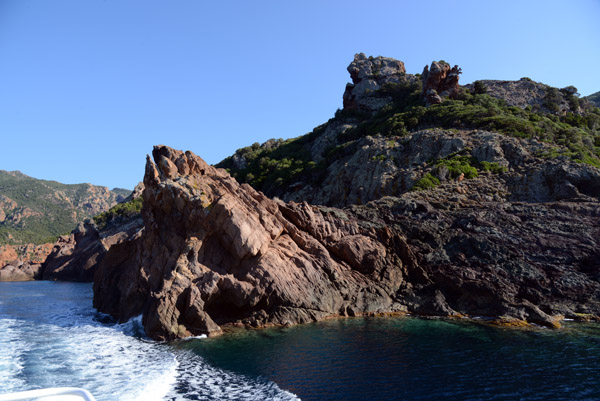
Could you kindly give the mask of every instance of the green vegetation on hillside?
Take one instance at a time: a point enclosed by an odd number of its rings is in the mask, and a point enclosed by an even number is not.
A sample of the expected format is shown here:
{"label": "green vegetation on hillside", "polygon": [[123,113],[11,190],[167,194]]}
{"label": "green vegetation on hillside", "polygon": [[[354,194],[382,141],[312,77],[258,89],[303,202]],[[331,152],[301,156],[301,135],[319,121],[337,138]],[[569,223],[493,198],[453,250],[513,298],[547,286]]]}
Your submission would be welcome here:
{"label": "green vegetation on hillside", "polygon": [[[428,165],[433,168],[433,172],[440,177],[444,179],[455,179],[463,175],[464,179],[470,179],[478,177],[480,172],[488,172],[494,174],[501,174],[507,171],[506,167],[501,166],[497,163],[493,163],[484,161],[479,162],[477,159],[469,155],[467,150],[447,156],[449,157],[429,162]],[[415,184],[412,188],[413,191],[429,189],[433,188],[440,184],[442,180],[428,172],[419,180]]]}
{"label": "green vegetation on hillside", "polygon": [[448,171],[450,178],[456,178],[464,174],[464,178],[469,179],[477,177],[478,173],[476,168],[471,165],[474,164],[478,164],[477,160],[467,155],[461,156],[455,156],[438,160],[435,164],[436,169],[446,168]]}
{"label": "green vegetation on hillside", "polygon": [[600,91],[586,97],[586,99],[592,103],[597,107],[600,107]]}
{"label": "green vegetation on hillside", "polygon": [[267,193],[276,193],[297,181],[311,182],[319,181],[325,170],[326,162],[316,163],[312,160],[308,146],[324,127],[322,126],[317,128],[311,133],[300,137],[287,140],[278,140],[272,146],[262,147],[257,143],[239,150],[235,153],[246,160],[246,168],[236,169],[232,157],[229,157],[216,166],[228,169],[234,178],[241,182],[245,182]]}
{"label": "green vegetation on hillside", "polygon": [[[53,181],[39,180],[18,172],[0,171],[0,193],[5,199],[4,203],[0,202],[3,216],[0,226],[0,244],[14,244],[33,243],[37,244],[54,241],[59,235],[66,234],[72,231],[78,222],[93,215],[93,208],[88,202],[96,196],[98,188],[87,184],[78,184],[68,185]],[[125,190],[118,190],[118,192],[104,193],[102,199],[108,203],[115,203]]]}
{"label": "green vegetation on hillside", "polygon": [[416,182],[412,189],[415,190],[424,190],[433,188],[440,184],[440,180],[436,177],[434,177],[431,173],[427,172],[421,179]]}
{"label": "green vegetation on hillside", "polygon": [[[425,107],[421,95],[421,86],[419,82],[388,84],[373,95],[391,98],[391,102],[374,115],[352,110],[339,110],[333,119],[306,135],[285,141],[281,140],[269,146],[261,146],[257,143],[237,151],[235,156],[246,161],[244,168],[237,168],[232,157],[227,158],[216,166],[228,169],[237,180],[249,184],[271,196],[276,196],[290,189],[296,181],[318,185],[324,177],[324,171],[330,163],[353,154],[357,140],[368,135],[380,135],[393,138],[405,136],[419,129],[437,128],[452,129],[481,129],[521,138],[532,138],[555,145],[555,151],[546,157],[566,156],[575,161],[600,166],[600,109],[587,104],[577,97],[577,88],[569,87],[561,89],[549,88],[543,100],[543,106],[552,113],[534,110],[530,107],[523,109],[513,106],[508,106],[504,100],[492,97],[483,83],[475,83],[473,91],[463,89],[456,99],[447,99],[441,104]],[[331,123],[353,123],[357,126],[338,136],[336,144],[325,151],[325,160],[318,163],[312,160],[310,150],[316,139]],[[562,98],[570,105],[570,110],[561,115],[558,108]],[[486,167],[493,170],[495,165]],[[486,168],[481,164],[480,170]]]}
{"label": "green vegetation on hillside", "polygon": [[402,112],[394,107],[390,108],[363,122],[354,132],[354,136],[359,136],[379,134],[386,136],[403,136],[414,130],[433,127],[467,129],[483,129],[523,138],[533,138],[565,147],[570,157],[582,159],[586,156],[594,158],[600,157],[600,109],[592,108],[582,115],[567,112],[564,116],[535,112],[530,109],[523,109],[513,106],[507,106],[505,101],[483,94],[472,94],[464,89],[457,100],[447,100],[441,104],[425,107],[420,104]]}
{"label": "green vegetation on hillside", "polygon": [[109,223],[119,223],[137,216],[140,214],[143,204],[143,197],[140,196],[127,202],[117,204],[107,211],[94,216],[94,221],[100,230],[104,229]]}

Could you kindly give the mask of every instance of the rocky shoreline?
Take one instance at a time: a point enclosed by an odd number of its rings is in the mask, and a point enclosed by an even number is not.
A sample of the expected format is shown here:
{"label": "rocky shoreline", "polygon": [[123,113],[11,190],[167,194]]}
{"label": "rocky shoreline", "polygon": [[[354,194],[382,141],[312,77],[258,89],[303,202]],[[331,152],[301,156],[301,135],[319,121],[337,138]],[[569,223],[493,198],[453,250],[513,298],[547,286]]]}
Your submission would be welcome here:
{"label": "rocky shoreline", "polygon": [[[169,340],[202,334],[218,335],[228,328],[299,324],[328,318],[388,314],[469,319],[477,315],[490,323],[515,327],[532,324],[556,328],[562,319],[600,320],[600,169],[594,151],[594,128],[567,125],[564,121],[583,121],[592,106],[575,98],[572,86],[558,90],[525,78],[519,81],[483,81],[461,88],[458,84],[460,67],[434,61],[419,78],[406,72],[401,61],[358,54],[348,68],[353,83],[346,86],[343,112],[310,134],[290,141],[271,141],[243,149],[220,164],[228,170],[211,166],[192,153],[157,145],[147,160],[143,185],[134,194],[144,200],[141,212],[105,224],[81,223],[71,235],[61,237],[44,262],[33,269],[24,265],[0,270],[0,279],[25,272],[36,279],[94,281],[94,307],[122,321],[141,314],[147,335],[157,340]],[[470,126],[452,116],[452,128],[419,124],[419,118],[432,110],[439,112],[454,98],[452,115],[480,113],[506,129],[520,128],[516,136]],[[543,129],[580,139],[579,147],[568,148],[553,142]],[[265,194],[243,181],[265,189]],[[406,129],[412,123],[419,129]]]}
{"label": "rocky shoreline", "polygon": [[[201,334],[219,334],[222,325],[256,326],[303,323],[333,316],[349,316],[393,312],[440,316],[480,315],[558,328],[560,319],[600,313],[600,289],[596,264],[600,209],[597,202],[519,203],[483,202],[466,198],[460,202],[431,202],[422,198],[434,196],[434,192],[408,193],[402,197],[385,197],[365,205],[341,209],[268,199],[247,185],[240,185],[224,171],[211,167],[194,154],[160,146],[153,149],[154,161],[147,160],[143,214],[145,227],[134,240],[112,247],[99,266],[94,285],[94,306],[124,321],[142,312],[145,329],[151,337],[164,340]],[[437,188],[439,194],[449,194],[448,188]]]}

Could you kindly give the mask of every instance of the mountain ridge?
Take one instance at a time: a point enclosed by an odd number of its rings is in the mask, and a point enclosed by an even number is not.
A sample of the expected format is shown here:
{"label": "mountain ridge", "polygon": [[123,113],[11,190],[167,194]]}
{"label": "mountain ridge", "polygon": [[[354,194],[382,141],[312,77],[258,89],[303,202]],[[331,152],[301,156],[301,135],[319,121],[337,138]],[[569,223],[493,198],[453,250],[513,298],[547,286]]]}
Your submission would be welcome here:
{"label": "mountain ridge", "polygon": [[[549,159],[564,156],[574,161],[600,166],[600,110],[578,95],[575,87],[559,89],[524,78],[518,81],[479,81],[457,88],[459,69],[456,65],[453,69],[444,61],[432,63],[427,76],[406,74],[403,64],[393,63],[390,58],[368,57],[358,53],[348,68],[354,84],[348,84],[344,93],[345,108],[337,111],[334,117],[308,134],[287,140],[271,140],[240,149],[216,165],[227,169],[239,182],[246,182],[270,196],[276,196],[286,200],[306,200],[333,206],[341,206],[358,201],[356,197],[343,204],[315,195],[327,180],[337,182],[339,176],[348,175],[345,164],[367,145],[365,140],[378,142],[378,148],[395,147],[416,132],[432,128],[465,131],[490,131],[512,137],[538,141]],[[373,164],[365,157],[360,165],[354,165],[357,172],[353,177],[363,176],[360,180],[346,179],[346,185],[361,187],[371,186],[369,171],[364,170]],[[391,191],[380,187],[375,196],[388,195],[409,190],[424,174],[413,179],[398,181],[390,185]],[[454,71],[452,89],[443,100],[434,88],[427,88],[427,82],[440,89],[439,82],[449,78],[450,71]],[[404,161],[399,162],[384,169],[382,175],[395,175],[394,169],[402,168]],[[429,95],[439,103],[425,108],[424,101],[426,91],[432,91]],[[384,162],[386,154],[371,152],[375,162]],[[375,198],[362,196],[359,201],[364,203]],[[382,71],[386,71],[391,75],[388,80]]]}
{"label": "mountain ridge", "polygon": [[79,222],[106,210],[127,196],[131,191],[120,189],[110,190],[106,187],[93,185],[88,183],[76,184],[63,184],[57,181],[36,179],[18,171],[10,171],[0,170],[0,243],[14,245],[21,245],[27,243],[40,244],[60,235],[70,232]]}

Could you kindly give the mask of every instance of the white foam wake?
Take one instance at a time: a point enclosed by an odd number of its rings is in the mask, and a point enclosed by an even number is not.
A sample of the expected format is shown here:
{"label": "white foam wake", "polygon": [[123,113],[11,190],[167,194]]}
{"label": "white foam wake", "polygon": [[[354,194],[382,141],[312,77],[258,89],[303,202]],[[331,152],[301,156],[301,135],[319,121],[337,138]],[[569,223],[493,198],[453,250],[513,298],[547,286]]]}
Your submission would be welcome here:
{"label": "white foam wake", "polygon": [[200,357],[189,351],[175,351],[176,357],[179,361],[176,383],[165,399],[176,401],[180,401],[192,399],[207,400],[260,400],[285,401],[300,400],[297,396],[281,389],[274,383],[264,380],[250,378],[210,366]]}
{"label": "white foam wake", "polygon": [[[100,401],[139,401],[200,399],[205,400],[298,400],[295,396],[280,389],[276,384],[263,380],[254,379],[221,370],[208,365],[202,358],[189,351],[178,350],[167,344],[145,340],[140,316],[122,324],[100,323],[109,320],[95,313],[91,306],[91,288],[48,283],[32,283],[25,287],[18,287],[21,292],[10,297],[8,292],[12,287],[2,286],[0,313],[0,393],[50,387],[82,387],[87,389]],[[30,298],[28,293],[30,287],[34,292]]]}
{"label": "white foam wake", "polygon": [[9,391],[14,391],[14,389],[22,388],[24,381],[21,375],[23,368],[23,362],[21,357],[28,349],[27,344],[19,339],[18,321],[11,319],[0,319],[0,380],[1,386]]}

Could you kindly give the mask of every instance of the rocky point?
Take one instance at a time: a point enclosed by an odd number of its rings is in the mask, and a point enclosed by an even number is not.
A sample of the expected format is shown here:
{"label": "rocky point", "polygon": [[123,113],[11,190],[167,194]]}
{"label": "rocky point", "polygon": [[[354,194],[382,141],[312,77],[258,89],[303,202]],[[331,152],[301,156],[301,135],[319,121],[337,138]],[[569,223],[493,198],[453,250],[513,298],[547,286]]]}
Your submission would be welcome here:
{"label": "rocky point", "polygon": [[[426,68],[420,79],[406,72],[401,60],[357,54],[348,68],[352,81],[344,92],[344,110],[306,136],[288,140],[271,140],[244,148],[220,164],[229,171],[208,165],[197,155],[157,145],[147,161],[143,186],[138,186],[123,213],[82,223],[68,236],[61,237],[43,264],[14,264],[0,271],[0,279],[22,277],[94,282],[94,307],[122,321],[141,314],[147,335],[164,341],[199,334],[215,335],[232,326],[290,325],[332,317],[385,313],[410,313],[422,316],[475,316],[506,324],[536,324],[558,328],[562,319],[600,319],[600,161],[597,150],[600,113],[587,98],[579,99],[575,87],[553,88],[526,78],[516,81],[479,81],[459,87],[460,69],[439,61]],[[11,199],[0,198],[0,211],[15,209]],[[242,181],[265,191],[271,198]]]}
{"label": "rocky point", "polygon": [[441,316],[480,315],[557,326],[560,317],[600,313],[600,285],[598,279],[598,241],[600,208],[597,202],[529,203],[506,203],[468,196],[480,182],[450,182],[428,194],[408,193],[399,198],[385,197],[367,204],[341,209],[269,199],[246,184],[239,184],[224,171],[210,166],[193,153],[156,146],[146,166],[143,214],[144,228],[134,239],[111,247],[99,266],[94,285],[94,306],[124,321],[141,313],[147,334],[161,340],[200,334],[218,334],[223,326],[240,325],[253,326],[297,324],[333,316],[352,316],[371,313],[402,312]]}
{"label": "rocky point", "polygon": [[408,283],[407,278],[417,267],[403,237],[335,209],[320,208],[303,203],[285,203],[269,199],[247,185],[240,185],[223,170],[211,167],[194,154],[160,146],[153,150],[154,162],[149,159],[146,166],[143,215],[145,228],[137,239],[111,248],[101,264],[94,283],[94,306],[123,320],[142,313],[145,330],[152,338],[169,339],[196,334],[212,334],[220,332],[222,325],[243,325],[293,324],[312,321],[335,315],[355,315],[372,312],[402,311],[404,306],[397,301],[395,294]]}

